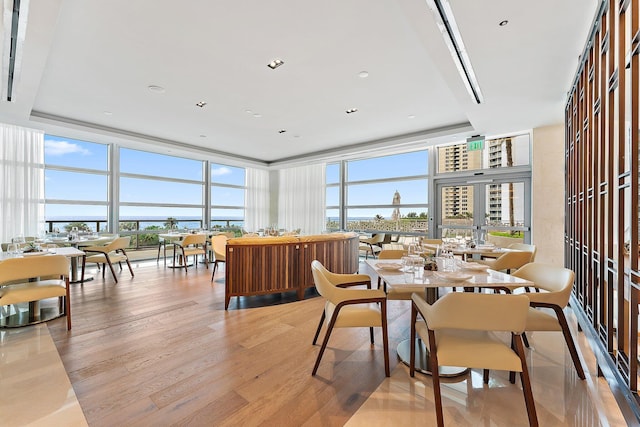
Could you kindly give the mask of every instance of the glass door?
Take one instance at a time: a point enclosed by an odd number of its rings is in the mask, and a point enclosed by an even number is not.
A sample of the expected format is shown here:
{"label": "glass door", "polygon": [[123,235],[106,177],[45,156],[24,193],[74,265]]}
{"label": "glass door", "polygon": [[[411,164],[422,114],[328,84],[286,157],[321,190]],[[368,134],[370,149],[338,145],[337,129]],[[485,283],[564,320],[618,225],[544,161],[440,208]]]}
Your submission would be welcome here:
{"label": "glass door", "polygon": [[530,199],[530,178],[526,177],[476,180],[440,180],[436,182],[436,215],[435,220],[438,237],[445,239],[469,240],[473,239],[481,243],[492,243],[500,247],[505,247],[512,243],[530,243],[531,206]]}

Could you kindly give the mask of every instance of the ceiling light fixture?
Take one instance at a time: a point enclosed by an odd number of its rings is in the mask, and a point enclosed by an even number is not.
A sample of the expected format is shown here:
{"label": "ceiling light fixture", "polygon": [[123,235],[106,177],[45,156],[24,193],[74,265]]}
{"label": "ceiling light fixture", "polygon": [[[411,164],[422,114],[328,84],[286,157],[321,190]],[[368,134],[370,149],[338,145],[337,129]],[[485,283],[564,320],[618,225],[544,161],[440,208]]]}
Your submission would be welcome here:
{"label": "ceiling light fixture", "polygon": [[207,103],[203,101],[200,101],[195,104],[196,106],[202,108],[207,105]]}
{"label": "ceiling light fixture", "polygon": [[499,25],[500,26],[502,27],[507,25],[509,22],[508,20],[504,20],[500,22]]}
{"label": "ceiling light fixture", "polygon": [[347,109],[346,112],[347,114],[351,114],[356,112],[359,110],[356,108],[349,108],[351,109]]}
{"label": "ceiling light fixture", "polygon": [[0,36],[4,41],[3,46],[0,45],[2,74],[0,86],[2,89],[2,97],[9,102],[13,101],[13,95],[14,83],[18,81],[23,53],[23,46],[25,41],[27,21],[29,13],[29,0],[15,0],[12,2],[5,2],[3,9],[2,16],[5,26]]}
{"label": "ceiling light fixture", "polygon": [[160,86],[154,85],[149,85],[148,88],[151,92],[158,93],[163,93],[165,92],[165,88]]}
{"label": "ceiling light fixture", "polygon": [[277,132],[280,134],[281,134],[288,132],[284,129],[281,129]]}
{"label": "ceiling light fixture", "polygon": [[275,59],[266,65],[271,69],[275,69],[279,67],[284,64],[284,61],[280,59]]}
{"label": "ceiling light fixture", "polygon": [[428,6],[433,13],[438,27],[444,39],[446,45],[449,50],[458,71],[468,92],[474,101],[478,104],[483,103],[483,97],[469,58],[465,48],[450,5],[448,0],[426,0]]}
{"label": "ceiling light fixture", "polygon": [[410,115],[409,114],[408,119],[413,119],[417,116],[413,115]]}
{"label": "ceiling light fixture", "polygon": [[369,75],[368,71],[362,71],[357,75],[361,78],[365,78],[369,76]]}
{"label": "ceiling light fixture", "polygon": [[252,115],[254,116],[252,117],[258,118],[263,117],[260,115],[262,114],[256,113]]}
{"label": "ceiling light fixture", "polygon": [[105,111],[107,110],[103,111],[103,114],[109,116],[111,116],[113,113],[110,111]]}

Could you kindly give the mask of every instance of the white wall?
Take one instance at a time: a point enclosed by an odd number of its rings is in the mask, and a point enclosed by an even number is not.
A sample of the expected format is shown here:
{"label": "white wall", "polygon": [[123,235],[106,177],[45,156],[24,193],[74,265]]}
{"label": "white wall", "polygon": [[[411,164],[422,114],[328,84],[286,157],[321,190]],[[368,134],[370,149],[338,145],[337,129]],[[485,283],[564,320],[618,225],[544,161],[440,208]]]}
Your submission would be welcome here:
{"label": "white wall", "polygon": [[550,126],[533,129],[532,158],[532,241],[537,247],[536,262],[540,262],[564,266],[564,181],[565,177],[564,152],[564,124]]}

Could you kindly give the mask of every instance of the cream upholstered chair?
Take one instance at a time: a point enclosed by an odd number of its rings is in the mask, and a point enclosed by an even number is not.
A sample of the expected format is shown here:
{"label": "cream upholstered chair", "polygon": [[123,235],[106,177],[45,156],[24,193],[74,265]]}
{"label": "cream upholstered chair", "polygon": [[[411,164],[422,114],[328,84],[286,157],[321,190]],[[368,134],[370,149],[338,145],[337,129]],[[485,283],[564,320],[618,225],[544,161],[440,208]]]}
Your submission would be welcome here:
{"label": "cream upholstered chair", "polygon": [[376,256],[382,249],[381,245],[385,238],[385,233],[380,233],[368,238],[360,238],[359,250],[365,252],[365,258],[367,258],[370,253],[375,259]]}
{"label": "cream upholstered chair", "polygon": [[212,274],[211,281],[213,281],[219,262],[226,262],[226,246],[228,238],[226,235],[220,234],[211,237],[211,247],[214,257],[214,265]]}
{"label": "cream upholstered chair", "polygon": [[[322,325],[326,319],[327,323],[326,333],[312,372],[315,375],[332,332],[334,328],[353,327],[369,327],[371,343],[373,344],[373,327],[381,327],[382,331],[385,372],[386,376],[390,376],[388,346],[386,307],[386,298],[383,290],[373,289],[348,289],[332,283],[329,276],[325,275],[326,270],[319,261],[313,260],[311,267],[315,285],[318,292],[326,300],[325,305],[319,326],[314,337],[313,344],[315,345]],[[361,275],[353,275],[356,280],[360,280]]]}
{"label": "cream upholstered chair", "polygon": [[532,256],[532,252],[520,251],[508,251],[499,256],[499,257],[495,259],[473,260],[475,262],[487,265],[493,270],[510,272],[511,270],[515,270],[530,262]]}
{"label": "cream upholstered chair", "polygon": [[[400,259],[407,255],[408,251],[404,249],[384,249],[378,253],[378,260],[393,259]],[[385,281],[384,284],[379,276],[378,278],[378,288],[380,288],[382,284],[386,293],[387,290],[387,285]],[[412,298],[410,293],[407,299]]]}
{"label": "cream upholstered chair", "polygon": [[87,255],[83,257],[81,279],[82,284],[84,281],[85,269],[86,263],[95,263],[103,265],[102,273],[103,279],[105,276],[105,264],[109,265],[113,278],[117,284],[118,280],[113,265],[114,261],[118,263],[122,269],[121,261],[126,261],[132,277],[135,277],[125,249],[129,247],[131,236],[126,236],[124,237],[120,237],[103,246],[93,246],[82,248]]}
{"label": "cream upholstered chair", "polygon": [[[413,294],[412,300],[411,337],[418,335],[426,344],[429,351],[429,368],[432,374],[437,422],[438,426],[444,425],[438,366],[453,366],[483,369],[483,381],[488,384],[489,370],[506,370],[512,372],[520,372],[521,381],[530,425],[534,426],[538,425],[535,407],[521,334],[525,330],[529,300],[525,295],[485,294],[468,293],[448,293],[431,305],[417,294]],[[411,339],[410,374],[413,378],[415,371],[415,339]],[[511,332],[511,343],[506,343],[493,334],[493,332]],[[515,375],[510,375],[511,383],[515,382]],[[422,317],[421,321],[416,317],[419,312]]]}
{"label": "cream upholstered chair", "polygon": [[[56,297],[64,299],[64,312],[67,318],[67,330],[71,330],[71,314],[69,284],[69,260],[63,255],[48,255],[44,256],[21,258],[10,258],[0,262],[0,306],[41,300]],[[38,278],[35,282],[26,280]]]}
{"label": "cream upholstered chair", "polygon": [[507,248],[510,249],[528,252],[531,252],[531,257],[529,262],[534,262],[536,257],[537,249],[536,245],[521,243],[511,243],[513,244],[509,244]]}
{"label": "cream upholstered chair", "polygon": [[511,275],[533,282],[536,292],[524,293],[530,300],[531,307],[527,317],[526,331],[561,331],[563,335],[578,375],[581,379],[585,379],[584,371],[563,310],[568,304],[572,289],[575,275],[573,271],[566,268],[540,263],[528,263]]}
{"label": "cream upholstered chair", "polygon": [[189,234],[179,241],[174,242],[174,248],[173,263],[175,267],[176,253],[181,257],[186,273],[188,270],[188,256],[194,256],[194,263],[197,269],[197,259],[198,255],[203,255],[206,268],[208,269],[207,254],[207,236],[204,234]]}

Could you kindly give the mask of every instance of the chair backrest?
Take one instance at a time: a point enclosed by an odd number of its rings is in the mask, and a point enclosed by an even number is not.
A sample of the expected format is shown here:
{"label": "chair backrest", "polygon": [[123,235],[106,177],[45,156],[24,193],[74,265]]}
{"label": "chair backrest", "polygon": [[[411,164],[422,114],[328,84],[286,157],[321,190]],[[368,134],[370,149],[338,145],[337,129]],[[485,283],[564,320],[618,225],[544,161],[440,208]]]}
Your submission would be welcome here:
{"label": "chair backrest", "polygon": [[212,236],[211,241],[212,249],[217,260],[224,260],[226,255],[226,246],[228,239],[226,235],[221,234],[219,235]]}
{"label": "chair backrest", "polygon": [[525,265],[511,275],[533,282],[535,287],[545,290],[548,293],[536,293],[531,295],[531,300],[551,302],[563,308],[568,304],[573,285],[575,274],[572,270],[562,267],[540,263],[530,263]]}
{"label": "chair backrest", "polygon": [[0,262],[0,284],[13,281],[24,280],[38,277],[51,276],[68,277],[70,261],[63,255],[45,255],[22,258],[10,258]]}
{"label": "chair backrest", "polygon": [[206,241],[207,236],[204,234],[189,234],[184,237],[181,241],[181,246],[186,247],[186,246],[195,245],[204,245]]}
{"label": "chair backrest", "polygon": [[333,302],[337,299],[338,288],[333,284],[329,280],[325,275],[324,272],[328,271],[318,260],[314,260],[311,265],[312,273],[316,289],[321,296],[330,301]]}
{"label": "chair backrest", "polygon": [[130,244],[131,236],[126,236],[124,237],[119,237],[115,239],[107,245],[105,246],[107,247],[109,252],[116,251],[114,250],[126,249],[128,248]]}
{"label": "chair backrest", "polygon": [[531,252],[519,251],[509,251],[511,252],[506,252],[497,258],[491,268],[495,270],[513,270],[517,269],[530,262],[531,256]]}
{"label": "chair backrest", "polygon": [[536,246],[531,244],[519,243],[513,243],[508,246],[509,249],[519,250],[522,251],[531,252],[531,257],[529,262],[534,262],[537,250]]}
{"label": "chair backrest", "polygon": [[235,238],[236,236],[235,232],[223,232],[219,234],[227,237],[228,238]]}
{"label": "chair backrest", "polygon": [[434,245],[432,246],[442,245],[443,243],[442,239],[422,239],[422,243],[428,245]]}
{"label": "chair backrest", "polygon": [[455,329],[489,331],[500,331],[520,333],[525,330],[529,303],[529,298],[525,295],[497,294],[487,294],[460,292],[453,292],[445,295],[430,306],[420,295],[414,293],[411,298],[426,321],[428,328],[432,330],[445,329]]}
{"label": "chair backrest", "polygon": [[384,241],[385,237],[385,233],[380,233],[373,236],[369,242],[372,244],[382,243]]}
{"label": "chair backrest", "polygon": [[399,259],[407,255],[408,251],[403,249],[384,249],[378,253],[378,259]]}

